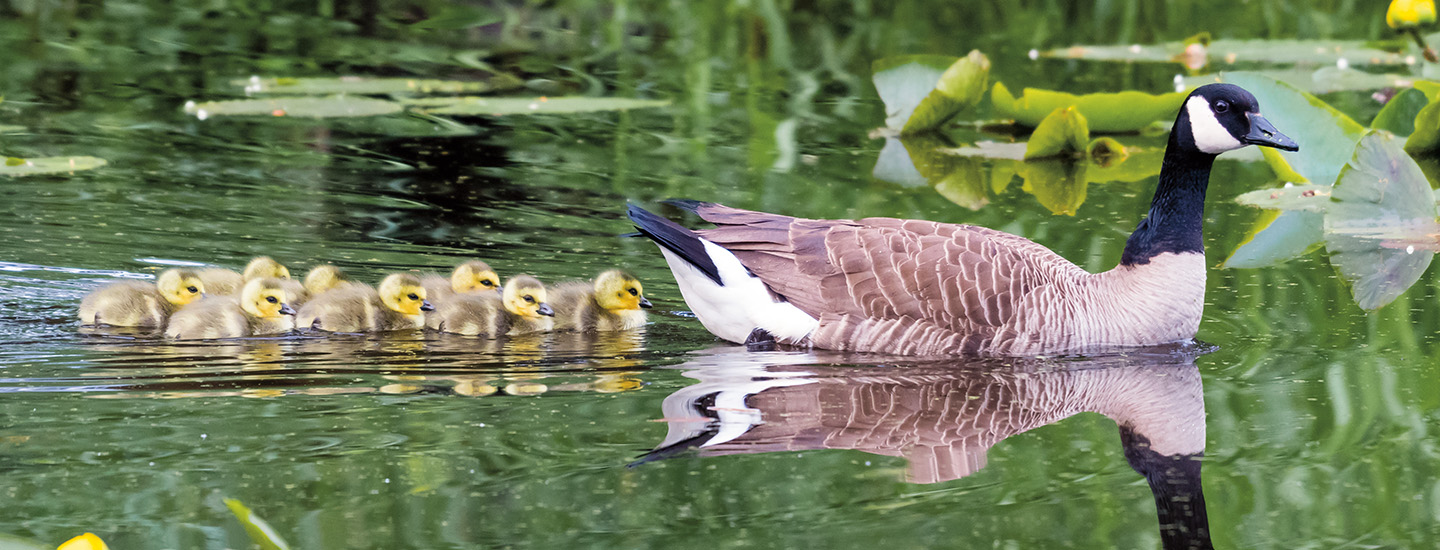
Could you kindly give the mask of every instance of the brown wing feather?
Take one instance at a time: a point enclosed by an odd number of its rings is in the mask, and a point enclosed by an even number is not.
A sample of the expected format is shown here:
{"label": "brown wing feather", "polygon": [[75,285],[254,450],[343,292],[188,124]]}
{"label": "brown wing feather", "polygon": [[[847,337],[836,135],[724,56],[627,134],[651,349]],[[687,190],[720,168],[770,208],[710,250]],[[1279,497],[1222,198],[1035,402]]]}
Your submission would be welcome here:
{"label": "brown wing feather", "polygon": [[1014,318],[1017,304],[1033,290],[1058,280],[1083,276],[1086,272],[1039,244],[1011,234],[980,227],[915,220],[872,218],[857,220],[810,220],[704,204],[696,213],[718,226],[698,233],[733,252],[759,278],[801,310],[821,320],[811,340],[825,348],[921,354],[984,350],[996,339],[1006,337],[1004,326]]}

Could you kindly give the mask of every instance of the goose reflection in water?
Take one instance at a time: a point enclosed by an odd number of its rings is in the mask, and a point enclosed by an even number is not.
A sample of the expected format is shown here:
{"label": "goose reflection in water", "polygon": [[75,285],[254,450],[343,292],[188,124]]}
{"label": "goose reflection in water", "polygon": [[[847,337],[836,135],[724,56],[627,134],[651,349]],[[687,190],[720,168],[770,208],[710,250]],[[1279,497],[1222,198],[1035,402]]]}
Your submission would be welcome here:
{"label": "goose reflection in water", "polygon": [[737,347],[712,350],[679,367],[699,382],[667,396],[662,407],[669,430],[664,442],[631,465],[677,456],[694,449],[702,456],[824,449],[850,449],[908,459],[907,479],[914,483],[934,483],[964,478],[985,466],[987,450],[1005,438],[1085,412],[1097,412],[1117,422],[1125,458],[1148,481],[1156,502],[1162,543],[1166,549],[1211,549],[1200,475],[1205,439],[1205,414],[1200,375],[1193,359],[1204,351],[1188,346],[1160,348],[1119,356],[1080,359],[976,360],[964,364],[908,362],[896,368],[819,366],[874,361],[852,356],[805,353],[753,353]]}

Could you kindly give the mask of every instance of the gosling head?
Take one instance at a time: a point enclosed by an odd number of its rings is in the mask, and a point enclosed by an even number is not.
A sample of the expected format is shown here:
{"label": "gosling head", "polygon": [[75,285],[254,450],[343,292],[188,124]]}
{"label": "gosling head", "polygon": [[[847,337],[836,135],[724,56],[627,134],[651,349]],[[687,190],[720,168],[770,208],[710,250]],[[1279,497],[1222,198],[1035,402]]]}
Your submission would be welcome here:
{"label": "gosling head", "polygon": [[242,272],[242,276],[244,280],[248,280],[267,277],[281,279],[289,279],[290,275],[288,269],[278,262],[267,256],[259,256],[254,258],[250,261]]}
{"label": "gosling head", "polygon": [[482,261],[475,260],[463,263],[455,268],[450,279],[453,291],[460,294],[489,291],[497,291],[501,289],[500,280],[497,273],[487,264]]}
{"label": "gosling head", "polygon": [[329,264],[322,264],[311,269],[304,278],[303,285],[307,292],[313,295],[330,290],[350,280],[337,266]]}
{"label": "gosling head", "polygon": [[1177,118],[1171,140],[1174,145],[1211,155],[1215,155],[1249,145],[1266,146],[1288,151],[1296,151],[1300,148],[1295,141],[1281,133],[1260,114],[1258,102],[1252,94],[1240,87],[1232,84],[1216,83],[1199,87],[1188,96]]}
{"label": "gosling head", "polygon": [[426,300],[427,294],[417,277],[410,274],[396,273],[388,276],[382,281],[378,291],[382,301],[387,308],[406,315],[418,315],[426,311],[431,311],[435,308]]}
{"label": "gosling head", "polygon": [[641,283],[634,277],[623,271],[617,269],[603,272],[594,280],[594,290],[597,303],[606,310],[615,311],[645,309],[651,308],[652,304],[644,297]]}
{"label": "gosling head", "polygon": [[546,303],[547,299],[546,289],[540,281],[528,275],[516,275],[509,280],[504,287],[502,297],[504,307],[511,313],[522,317],[533,318],[541,316],[553,316],[555,311]]}
{"label": "gosling head", "polygon": [[202,297],[205,288],[199,277],[194,271],[186,269],[166,269],[159,274],[156,281],[157,289],[168,302],[177,306],[188,304]]}
{"label": "gosling head", "polygon": [[278,318],[284,315],[295,315],[295,310],[288,305],[286,293],[279,279],[267,277],[250,280],[246,283],[241,292],[240,302],[243,310],[255,317],[265,319],[271,319]]}

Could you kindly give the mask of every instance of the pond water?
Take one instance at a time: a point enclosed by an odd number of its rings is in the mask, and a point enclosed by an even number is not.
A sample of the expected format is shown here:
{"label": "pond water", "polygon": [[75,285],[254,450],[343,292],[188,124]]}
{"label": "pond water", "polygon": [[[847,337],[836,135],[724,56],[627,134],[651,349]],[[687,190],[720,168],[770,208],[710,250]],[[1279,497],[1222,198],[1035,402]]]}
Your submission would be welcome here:
{"label": "pond water", "polygon": [[[1218,161],[1211,181],[1206,244],[1212,266],[1199,344],[1117,357],[927,362],[803,352],[751,352],[716,341],[689,313],[656,247],[626,234],[625,205],[682,196],[807,217],[893,216],[975,224],[1025,235],[1095,272],[1117,263],[1126,237],[1147,208],[1156,177],[1067,187],[1063,198],[1019,177],[995,187],[962,180],[905,186],[871,177],[886,141],[870,137],[885,115],[868,81],[868,60],[899,53],[990,54],[998,81],[1066,90],[1169,89],[1177,67],[1026,59],[1030,43],[1004,33],[949,41],[910,2],[883,17],[856,11],[832,21],[759,2],[706,23],[685,20],[677,3],[647,15],[578,10],[578,28],[552,27],[540,13],[524,48],[487,50],[496,65],[528,73],[528,94],[589,92],[674,99],[672,107],[568,116],[465,118],[466,132],[403,115],[374,119],[216,118],[202,121],[181,111],[186,100],[233,96],[229,81],[251,75],[395,74],[439,78],[484,76],[461,63],[415,59],[466,47],[338,38],[383,30],[320,25],[314,44],[286,33],[327,17],[186,10],[163,16],[141,4],[110,3],[110,18],[59,10],[3,22],[9,65],[0,110],[7,156],[94,155],[110,162],[96,171],[0,181],[0,548],[50,547],[85,530],[98,533],[114,548],[247,548],[251,541],[222,500],[241,500],[296,548],[838,548],[1158,548],[1162,543],[1152,486],[1132,468],[1137,434],[1170,455],[1203,457],[1194,469],[1149,476],[1184,497],[1174,521],[1210,533],[1218,547],[1434,547],[1440,537],[1440,378],[1435,371],[1436,281],[1430,275],[1376,313],[1361,311],[1321,251],[1262,270],[1219,268],[1261,214],[1230,199],[1275,180],[1255,155]],[[528,272],[550,282],[587,277],[619,265],[639,276],[656,307],[644,332],[587,337],[558,334],[494,341],[416,333],[175,343],[137,332],[81,330],[75,314],[81,295],[114,277],[146,276],[178,261],[237,268],[264,253],[296,272],[329,261],[370,282],[393,270],[443,271],[466,258],[484,258],[504,276]],[[1101,20],[1068,36],[1110,42]],[[1159,147],[1164,136],[1125,136],[1125,143]],[[886,41],[907,32],[900,19],[921,27],[910,40]],[[959,139],[1008,139],[965,128]],[[1141,39],[1132,16],[1121,39]],[[1057,201],[1076,207],[1073,215],[1055,215]]]}

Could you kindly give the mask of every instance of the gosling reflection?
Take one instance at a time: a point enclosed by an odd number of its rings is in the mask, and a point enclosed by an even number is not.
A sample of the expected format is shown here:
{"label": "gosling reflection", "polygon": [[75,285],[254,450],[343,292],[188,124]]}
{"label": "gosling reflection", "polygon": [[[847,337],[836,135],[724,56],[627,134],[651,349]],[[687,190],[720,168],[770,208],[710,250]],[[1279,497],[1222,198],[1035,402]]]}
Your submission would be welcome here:
{"label": "gosling reflection", "polygon": [[845,355],[751,353],[729,348],[704,354],[679,368],[700,382],[669,395],[661,406],[670,430],[662,444],[635,464],[674,456],[694,449],[702,456],[825,449],[850,449],[908,459],[907,480],[914,483],[934,483],[962,478],[986,466],[986,452],[1003,439],[1084,412],[1102,413],[1117,423],[1126,460],[1148,481],[1156,502],[1164,548],[1211,549],[1200,471],[1205,441],[1205,414],[1201,382],[1194,360],[1196,349],[1170,348],[1126,356],[1080,360],[979,360],[956,364],[916,363],[897,368],[815,366],[847,362]]}

